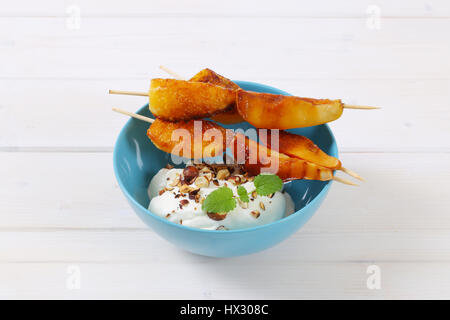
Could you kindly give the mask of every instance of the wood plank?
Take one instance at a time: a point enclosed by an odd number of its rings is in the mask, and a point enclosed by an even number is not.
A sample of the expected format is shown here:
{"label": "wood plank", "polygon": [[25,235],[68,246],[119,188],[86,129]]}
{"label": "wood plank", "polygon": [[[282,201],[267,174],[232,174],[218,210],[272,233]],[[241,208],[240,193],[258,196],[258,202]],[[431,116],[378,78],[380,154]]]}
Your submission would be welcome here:
{"label": "wood plank", "polygon": [[[48,263],[0,263],[0,298],[5,299],[78,299],[85,298],[136,299],[448,299],[450,295],[450,263],[380,263],[381,277],[381,290],[367,290],[367,263],[299,263],[295,262],[274,264],[236,263],[236,259],[211,259],[199,263],[200,257],[188,255],[179,257],[176,263],[167,263],[156,260],[151,263],[142,264]],[[67,283],[74,267],[80,271],[80,289],[68,289]]]}
{"label": "wood plank", "polygon": [[[346,0],[344,5],[331,0],[326,1],[322,0],[313,2],[289,0],[279,1],[275,7],[270,0],[258,0],[243,1],[233,0],[216,3],[206,0],[197,0],[194,4],[187,0],[152,0],[151,2],[143,0],[131,0],[124,3],[114,3],[104,0],[91,1],[85,0],[79,0],[75,3],[80,7],[83,16],[144,16],[149,17],[167,15],[180,17],[187,16],[198,16],[202,17],[217,16],[248,17],[259,16],[281,16],[324,17],[365,17],[368,5],[379,5],[382,15],[388,17],[444,17],[450,15],[450,9],[446,0],[435,0],[431,2],[423,0],[402,1],[374,0]],[[28,0],[17,0],[1,8],[0,16],[66,16],[66,9],[73,3],[68,1],[43,0],[38,3]]]}
{"label": "wood plank", "polygon": [[[443,261],[450,262],[450,236],[448,230],[418,231],[373,231],[362,226],[359,231],[349,232],[341,232],[336,228],[336,232],[311,232],[306,228],[298,232],[290,238],[274,247],[257,254],[238,258],[234,263],[243,264],[257,261],[263,264],[270,264],[269,259],[275,265],[291,261],[304,262],[424,262]],[[179,256],[189,254],[165,241],[150,230],[53,230],[48,231],[0,231],[0,247],[1,251],[0,262],[66,262],[115,263],[119,262],[136,263],[150,263],[156,259],[176,264]],[[210,259],[205,257],[204,261]]]}
{"label": "wood plank", "polygon": [[[339,98],[351,104],[365,104],[380,105],[384,109],[371,111],[346,110],[340,119],[330,124],[337,140],[340,150],[346,152],[360,151],[391,152],[415,152],[419,151],[446,152],[450,151],[450,139],[448,139],[448,124],[450,120],[448,109],[448,93],[450,89],[450,79],[443,80],[435,79],[410,80],[388,79],[308,79],[272,80],[259,81],[301,96]],[[42,79],[38,81],[34,79],[0,79],[0,148],[33,147],[85,148],[92,150],[111,150],[118,134],[127,119],[123,116],[111,112],[111,107],[118,107],[132,111],[136,110],[147,101],[145,97],[113,96],[107,94],[108,88],[147,90],[148,78],[141,79],[103,79],[99,80],[75,79]],[[155,75],[160,75],[155,69]]]}
{"label": "wood plank", "polygon": [[[62,228],[75,229],[86,228],[95,229],[128,228],[137,229],[146,228],[134,214],[119,189],[113,173],[111,154],[106,153],[2,152],[0,156],[0,175],[2,179],[0,186],[0,229],[6,230]],[[441,187],[443,181],[450,179],[450,170],[448,166],[450,154],[397,154],[381,153],[373,154],[357,153],[340,155],[344,165],[358,172],[368,180],[359,187],[354,188],[335,183],[320,210],[303,230],[308,233],[351,233],[365,231],[378,232],[387,231],[391,232],[421,230],[434,231],[445,231],[450,229],[450,217],[448,210],[449,189]]]}
{"label": "wood plank", "polygon": [[349,78],[418,79],[449,79],[450,65],[443,63],[450,54],[450,44],[443,40],[443,30],[449,30],[450,19],[385,19],[379,31],[368,28],[364,19],[267,18],[237,19],[216,17],[199,19],[195,17],[182,19],[159,16],[151,18],[84,18],[79,30],[67,29],[65,18],[3,18],[0,22],[0,57],[3,62],[0,69],[1,78],[29,77],[34,78],[51,78],[148,77],[156,65],[165,64],[182,74],[191,75],[205,65],[224,73],[228,70],[234,70],[230,77],[237,79],[257,80],[272,79],[332,79]]}

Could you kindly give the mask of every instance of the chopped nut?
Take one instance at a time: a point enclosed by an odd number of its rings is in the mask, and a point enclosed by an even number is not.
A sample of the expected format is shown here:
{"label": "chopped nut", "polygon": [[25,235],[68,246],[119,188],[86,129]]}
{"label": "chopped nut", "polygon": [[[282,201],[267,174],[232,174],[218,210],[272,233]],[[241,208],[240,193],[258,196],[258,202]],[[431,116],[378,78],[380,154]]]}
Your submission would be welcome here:
{"label": "chopped nut", "polygon": [[212,181],[215,186],[219,186],[219,184],[218,180],[215,179]]}
{"label": "chopped nut", "polygon": [[200,170],[201,170],[208,167],[207,164],[208,163],[203,162],[201,163],[194,163],[195,167]]}
{"label": "chopped nut", "polygon": [[254,190],[251,194],[252,197],[255,198],[257,197],[257,192],[255,191]]}
{"label": "chopped nut", "polygon": [[196,203],[199,203],[200,202],[200,198],[201,198],[200,194],[197,193],[197,195],[196,193],[194,199]]}
{"label": "chopped nut", "polygon": [[166,190],[167,189],[161,189],[158,194],[161,196]]}
{"label": "chopped nut", "polygon": [[181,185],[179,189],[181,193],[188,193],[194,190],[195,189],[191,187],[188,185],[184,184],[182,185]]}
{"label": "chopped nut", "polygon": [[260,212],[256,210],[255,211],[251,211],[251,215],[255,218],[259,218],[260,214]]}
{"label": "chopped nut", "polygon": [[213,174],[212,172],[208,172],[201,175],[206,178],[210,181],[213,179]]}
{"label": "chopped nut", "polygon": [[197,196],[200,189],[196,189],[189,192],[189,199],[194,200]]}
{"label": "chopped nut", "polygon": [[169,213],[164,217],[168,218],[172,215]]}
{"label": "chopped nut", "polygon": [[180,224],[184,223],[183,222],[182,218],[181,220],[180,218]]}
{"label": "chopped nut", "polygon": [[187,166],[183,171],[184,180],[187,184],[191,184],[199,174],[199,173],[198,169],[194,166]]}
{"label": "chopped nut", "polygon": [[209,167],[205,166],[201,168],[200,171],[202,173],[211,173],[211,169]]}
{"label": "chopped nut", "polygon": [[247,203],[249,202],[244,202],[239,199],[238,198],[238,202],[241,208],[246,209],[247,209],[249,204]]}
{"label": "chopped nut", "polygon": [[231,176],[226,180],[234,184],[235,185],[237,185],[241,184],[242,180],[240,176]]}
{"label": "chopped nut", "polygon": [[228,166],[226,164],[214,163],[215,164],[211,164],[212,169],[213,169],[217,172],[224,169],[228,169]]}
{"label": "chopped nut", "polygon": [[259,205],[262,210],[265,210],[265,206],[263,202],[260,202]]}
{"label": "chopped nut", "polygon": [[205,176],[198,176],[195,181],[195,185],[200,188],[205,187],[209,187],[209,179]]}
{"label": "chopped nut", "polygon": [[180,174],[178,173],[176,173],[176,175],[174,179],[171,184],[168,185],[171,187],[177,186],[180,182]]}
{"label": "chopped nut", "polygon": [[180,201],[180,205],[183,206],[187,206],[189,204],[189,200],[185,199],[181,200]]}
{"label": "chopped nut", "polygon": [[227,213],[215,213],[207,212],[208,217],[212,219],[212,220],[219,221],[225,219],[227,215]]}
{"label": "chopped nut", "polygon": [[221,225],[217,227],[216,230],[229,230],[227,228],[222,225]]}
{"label": "chopped nut", "polygon": [[217,173],[216,177],[218,178],[216,179],[223,180],[227,178],[230,176],[230,173],[228,169],[220,169]]}

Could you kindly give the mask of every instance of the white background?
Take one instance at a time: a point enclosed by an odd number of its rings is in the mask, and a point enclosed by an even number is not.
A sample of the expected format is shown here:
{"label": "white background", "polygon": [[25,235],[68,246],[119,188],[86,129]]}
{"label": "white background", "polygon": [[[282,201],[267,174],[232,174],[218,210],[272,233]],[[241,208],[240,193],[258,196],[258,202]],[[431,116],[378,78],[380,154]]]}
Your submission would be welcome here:
{"label": "white background", "polygon": [[[450,4],[447,0],[425,1],[332,1],[233,1],[143,0],[109,1],[3,0],[0,9],[0,298],[271,298],[275,299],[322,298],[450,298],[450,129],[450,35]],[[321,98],[341,98],[347,103],[383,106],[379,111],[346,110],[341,119],[331,124],[339,145],[343,164],[363,175],[368,180],[358,189],[335,183],[322,207],[307,225],[282,244],[261,253],[232,259],[213,259],[186,253],[159,238],[136,217],[118,188],[112,169],[112,146],[126,118],[110,111],[113,106],[135,111],[146,102],[144,97],[108,96],[107,89],[146,90],[152,77],[166,76],[157,67],[164,64],[187,78],[206,66],[232,79],[255,81],[274,86],[297,95]],[[370,290],[366,287],[367,269],[371,264],[381,267],[381,290]],[[79,289],[71,283],[70,273],[80,271],[81,280]],[[74,13],[79,9],[81,13],[80,25]],[[381,21],[376,20],[378,8],[381,12]]]}

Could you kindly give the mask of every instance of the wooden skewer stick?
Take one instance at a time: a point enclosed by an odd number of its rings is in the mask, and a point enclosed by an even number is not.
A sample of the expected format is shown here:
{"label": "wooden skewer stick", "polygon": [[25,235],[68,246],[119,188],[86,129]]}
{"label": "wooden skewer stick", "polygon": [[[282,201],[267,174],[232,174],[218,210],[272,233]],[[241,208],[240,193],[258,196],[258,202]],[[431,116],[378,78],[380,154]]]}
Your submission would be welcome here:
{"label": "wooden skewer stick", "polygon": [[343,104],[343,108],[350,109],[358,109],[365,110],[380,109],[380,107],[369,106],[365,106],[351,105]]}
{"label": "wooden skewer stick", "polygon": [[[380,107],[367,106],[349,105],[343,104],[343,107],[349,109],[372,110],[370,109],[380,109]],[[185,79],[176,73],[164,66],[160,66],[160,69],[164,71],[175,78],[176,79],[181,80],[185,80]]]}
{"label": "wooden skewer stick", "polygon": [[352,182],[348,180],[335,176],[333,176],[333,180],[334,180],[341,183],[353,186],[359,186],[359,185]]}
{"label": "wooden skewer stick", "polygon": [[180,80],[184,80],[185,79],[178,74],[174,72],[166,67],[161,65],[160,67],[159,65],[159,68],[167,73],[176,79]]}
{"label": "wooden skewer stick", "polygon": [[[109,94],[127,95],[138,96],[148,96],[149,94],[150,93],[146,92],[126,91],[118,90],[109,90]],[[349,105],[343,104],[343,108],[350,109],[370,110],[375,109],[380,109],[380,107],[366,106]],[[181,78],[176,78],[179,80],[184,80]],[[164,71],[168,72],[165,70],[164,70]]]}
{"label": "wooden skewer stick", "polygon": [[[120,109],[116,108],[112,108],[113,111],[132,117],[149,123],[153,123],[154,119],[137,114]],[[354,172],[350,170],[343,167],[342,166],[341,170],[346,173],[353,177],[354,177],[362,181],[364,181],[364,179]],[[333,180],[349,185],[358,186],[358,185],[348,180],[344,179],[335,176],[334,175]]]}
{"label": "wooden skewer stick", "polygon": [[116,108],[112,108],[113,111],[126,115],[140,120],[145,121],[149,123],[153,123],[154,121],[154,119],[137,114],[133,113],[120,109]]}
{"label": "wooden skewer stick", "polygon": [[365,181],[362,177],[355,172],[349,169],[342,167],[341,166],[340,170],[349,175],[361,181]]}
{"label": "wooden skewer stick", "polygon": [[147,96],[150,94],[147,92],[141,92],[129,91],[113,90],[109,90],[109,94],[129,95],[138,96]]}

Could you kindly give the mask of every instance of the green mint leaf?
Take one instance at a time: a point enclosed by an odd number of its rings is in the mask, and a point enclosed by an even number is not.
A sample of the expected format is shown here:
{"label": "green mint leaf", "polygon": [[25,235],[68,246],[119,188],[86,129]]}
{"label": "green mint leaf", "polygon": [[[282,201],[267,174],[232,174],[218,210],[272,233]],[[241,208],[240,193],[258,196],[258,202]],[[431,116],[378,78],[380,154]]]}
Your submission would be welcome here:
{"label": "green mint leaf", "polygon": [[244,202],[249,202],[249,197],[247,191],[243,186],[239,186],[237,189],[237,192],[241,201]]}
{"label": "green mint leaf", "polygon": [[202,210],[212,213],[225,213],[233,210],[236,206],[236,201],[233,197],[233,193],[231,189],[227,187],[222,187],[212,192],[207,196],[202,205]]}
{"label": "green mint leaf", "polygon": [[276,175],[272,174],[259,174],[254,180],[254,186],[255,184],[257,194],[264,196],[266,196],[281,190],[283,185],[283,183],[281,179]]}

